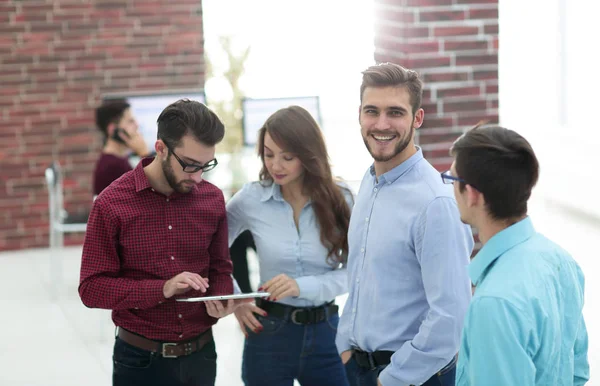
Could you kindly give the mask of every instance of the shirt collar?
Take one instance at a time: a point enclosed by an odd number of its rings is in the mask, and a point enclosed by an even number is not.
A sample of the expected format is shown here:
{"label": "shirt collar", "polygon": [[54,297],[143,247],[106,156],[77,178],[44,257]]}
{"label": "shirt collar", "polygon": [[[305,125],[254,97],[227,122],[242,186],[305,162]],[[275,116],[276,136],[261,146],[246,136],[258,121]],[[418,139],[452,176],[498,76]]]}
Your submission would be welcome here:
{"label": "shirt collar", "polygon": [[139,192],[145,189],[151,188],[149,181],[144,172],[143,168],[151,163],[154,159],[154,157],[150,157],[148,158],[144,158],[140,161],[136,167],[133,172],[134,176],[136,192]]}
{"label": "shirt collar", "polygon": [[[389,171],[379,176],[378,181],[383,182],[390,184],[394,182],[401,176],[404,174],[423,158],[423,154],[420,147],[416,146],[417,152],[410,157],[399,165],[395,167]],[[375,172],[374,163],[370,168],[370,174],[374,177],[376,176]]]}
{"label": "shirt collar", "polygon": [[499,257],[515,246],[522,243],[530,238],[536,233],[530,217],[526,218],[497,233],[484,245],[471,262],[468,267],[469,275],[473,284],[478,285],[485,276],[489,268],[496,260]]}
{"label": "shirt collar", "polygon": [[[271,185],[263,185],[265,188],[261,198],[262,203],[263,202],[267,201],[272,198],[278,201],[283,201],[283,197],[282,197],[280,185],[277,184],[271,181]],[[266,182],[265,181],[261,181],[260,183],[261,185]]]}

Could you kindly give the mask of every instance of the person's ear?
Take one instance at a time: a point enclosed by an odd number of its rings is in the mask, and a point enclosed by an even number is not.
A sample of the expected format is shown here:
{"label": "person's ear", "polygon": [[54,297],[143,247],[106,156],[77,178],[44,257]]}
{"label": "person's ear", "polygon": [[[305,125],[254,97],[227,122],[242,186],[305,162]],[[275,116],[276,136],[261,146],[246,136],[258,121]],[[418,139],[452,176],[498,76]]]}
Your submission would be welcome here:
{"label": "person's ear", "polygon": [[482,193],[480,192],[472,186],[466,183],[465,187],[467,199],[467,206],[469,207],[473,207],[477,206],[481,204],[485,204],[485,201]]}
{"label": "person's ear", "polygon": [[117,126],[115,123],[112,123],[108,124],[106,131],[107,136],[110,138],[112,138],[114,134],[114,132]]}
{"label": "person's ear", "polygon": [[160,139],[158,139],[155,144],[155,149],[157,156],[163,158],[163,160],[166,160],[168,156],[168,148],[167,148],[165,143]]}

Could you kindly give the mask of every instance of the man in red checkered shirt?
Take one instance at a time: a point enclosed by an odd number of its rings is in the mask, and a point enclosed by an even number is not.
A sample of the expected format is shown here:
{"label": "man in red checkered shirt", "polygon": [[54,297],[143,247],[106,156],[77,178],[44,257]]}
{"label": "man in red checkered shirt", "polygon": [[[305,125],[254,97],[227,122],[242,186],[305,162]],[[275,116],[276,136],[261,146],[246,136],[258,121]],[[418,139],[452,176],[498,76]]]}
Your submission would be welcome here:
{"label": "man in red checkered shirt", "polygon": [[158,139],[155,144],[156,158],[144,158],[134,170],[126,173],[103,191],[95,201],[89,219],[83,249],[79,293],[86,307],[112,309],[112,318],[119,331],[114,346],[113,385],[214,385],[216,374],[216,354],[211,328],[218,318],[232,312],[238,304],[230,300],[226,306],[218,302],[177,302],[176,298],[233,294],[232,265],[229,255],[225,204],[223,194],[217,187],[202,179],[202,174],[216,166],[215,146],[224,136],[224,126],[217,116],[200,102],[181,100],[165,108],[158,118]]}

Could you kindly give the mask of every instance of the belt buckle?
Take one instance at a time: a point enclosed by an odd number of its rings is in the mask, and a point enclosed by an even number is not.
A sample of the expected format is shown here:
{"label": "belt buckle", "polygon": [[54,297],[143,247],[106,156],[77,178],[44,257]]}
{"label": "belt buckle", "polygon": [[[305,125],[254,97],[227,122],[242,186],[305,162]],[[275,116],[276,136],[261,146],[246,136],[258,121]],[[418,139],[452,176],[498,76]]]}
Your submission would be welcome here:
{"label": "belt buckle", "polygon": [[298,322],[296,319],[297,314],[300,312],[305,311],[301,309],[296,309],[294,310],[293,310],[290,316],[291,321],[295,324],[298,325],[302,325],[302,323]]}
{"label": "belt buckle", "polygon": [[173,347],[177,346],[177,343],[163,343],[162,346],[162,353],[163,358],[177,358],[177,355],[167,355],[166,352],[166,348],[170,346],[174,346]]}

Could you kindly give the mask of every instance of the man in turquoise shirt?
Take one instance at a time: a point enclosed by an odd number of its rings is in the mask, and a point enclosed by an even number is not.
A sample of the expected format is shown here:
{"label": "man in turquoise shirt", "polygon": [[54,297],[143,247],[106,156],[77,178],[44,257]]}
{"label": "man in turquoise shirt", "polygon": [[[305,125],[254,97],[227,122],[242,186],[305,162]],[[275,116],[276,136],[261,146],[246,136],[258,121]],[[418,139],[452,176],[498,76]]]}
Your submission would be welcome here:
{"label": "man in turquoise shirt", "polygon": [[476,289],[465,320],[459,353],[456,384],[462,386],[481,386],[509,385],[530,386],[584,385],[590,377],[587,356],[588,339],[582,312],[584,300],[584,276],[578,265],[568,253],[550,240],[535,231],[531,220],[527,215],[527,202],[538,177],[538,161],[529,143],[516,132],[499,127],[476,127],[454,142],[451,152],[455,159],[450,171],[442,174],[443,181],[453,186],[462,221],[477,227],[483,247],[469,266],[469,274]]}

